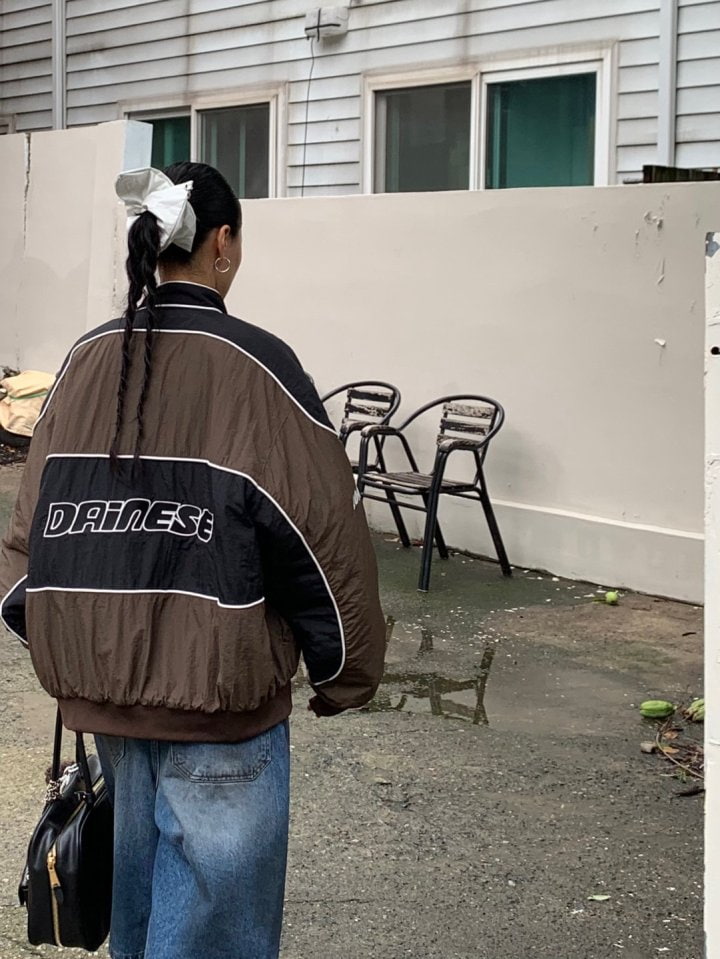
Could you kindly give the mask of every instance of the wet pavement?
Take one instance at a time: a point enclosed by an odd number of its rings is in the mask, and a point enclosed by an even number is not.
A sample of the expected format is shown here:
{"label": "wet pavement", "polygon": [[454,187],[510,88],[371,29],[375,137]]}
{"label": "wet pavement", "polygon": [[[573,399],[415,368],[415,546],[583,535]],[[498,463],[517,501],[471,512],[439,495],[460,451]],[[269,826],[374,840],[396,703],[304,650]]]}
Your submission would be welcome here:
{"label": "wet pavement", "polygon": [[[622,595],[617,607],[600,602],[607,587],[564,582],[546,574],[520,571],[505,581],[496,566],[459,555],[435,563],[431,593],[416,593],[419,550],[404,551],[389,537],[376,538],[388,635],[387,675],[374,702],[364,710],[332,720],[316,720],[304,708],[309,691],[301,674],[297,680],[292,730],[293,817],[282,959],[308,959],[312,956],[435,959],[606,959],[610,957],[696,959],[702,957],[702,796],[682,797],[685,785],[670,764],[640,752],[639,743],[653,736],[653,726],[639,717],[637,706],[643,699],[661,697],[680,703],[702,692],[702,613],[693,607],[636,595]],[[23,914],[13,898],[23,847],[39,809],[51,734],[52,704],[38,688],[25,651],[3,635],[0,639],[0,741],[4,770],[0,783],[0,959],[57,954],[24,944]],[[0,469],[0,507],[10,499],[17,478]]]}

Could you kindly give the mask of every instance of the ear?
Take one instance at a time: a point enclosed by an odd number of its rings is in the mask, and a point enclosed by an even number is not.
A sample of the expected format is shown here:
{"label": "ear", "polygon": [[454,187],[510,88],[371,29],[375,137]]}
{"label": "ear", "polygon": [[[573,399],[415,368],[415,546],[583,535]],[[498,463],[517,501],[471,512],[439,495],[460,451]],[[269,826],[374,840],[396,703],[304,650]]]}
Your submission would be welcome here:
{"label": "ear", "polygon": [[217,247],[219,256],[224,256],[227,248],[230,244],[232,239],[230,227],[227,224],[218,229],[217,236]]}

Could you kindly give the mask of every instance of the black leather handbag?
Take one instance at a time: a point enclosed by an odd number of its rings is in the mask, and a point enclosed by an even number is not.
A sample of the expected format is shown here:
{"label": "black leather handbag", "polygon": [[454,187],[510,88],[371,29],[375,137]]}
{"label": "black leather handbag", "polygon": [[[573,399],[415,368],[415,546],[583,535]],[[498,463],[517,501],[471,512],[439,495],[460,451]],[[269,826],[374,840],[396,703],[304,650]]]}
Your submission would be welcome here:
{"label": "black leather handbag", "polygon": [[21,904],[28,908],[28,940],[32,945],[49,944],[95,951],[106,940],[110,927],[113,857],[113,812],[98,757],[86,753],[82,734],[76,734],[76,761],[60,775],[63,722],[57,710],[52,770],[44,809],[29,844],[26,867],[18,890]]}

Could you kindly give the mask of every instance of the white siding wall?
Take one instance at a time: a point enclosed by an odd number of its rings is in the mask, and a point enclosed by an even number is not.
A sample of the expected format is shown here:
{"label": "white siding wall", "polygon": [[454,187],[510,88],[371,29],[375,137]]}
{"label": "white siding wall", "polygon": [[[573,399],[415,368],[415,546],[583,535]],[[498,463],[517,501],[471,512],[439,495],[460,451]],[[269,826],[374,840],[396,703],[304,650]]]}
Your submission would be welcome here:
{"label": "white siding wall", "polygon": [[[356,0],[350,11],[350,33],[343,39],[316,44],[317,57],[311,86],[305,176],[306,193],[347,193],[361,190],[362,77],[366,73],[475,62],[526,52],[529,56],[559,46],[617,43],[616,119],[610,139],[616,142],[610,180],[637,177],[643,164],[657,162],[659,24],[659,0]],[[287,92],[287,185],[292,195],[301,183],[310,46],[303,34],[303,19],[311,0],[122,0],[68,0],[68,124],[79,125],[119,118],[122,104],[147,100],[180,104],[200,95],[284,84]],[[720,165],[720,0],[680,0],[678,66],[678,164]],[[16,113],[18,130],[50,125],[49,68],[49,4],[22,0],[3,0],[4,53],[0,62],[0,113]]]}
{"label": "white siding wall", "polygon": [[720,3],[715,0],[680,0],[679,19],[677,116],[676,137],[676,162],[678,166],[720,165]]}
{"label": "white siding wall", "polygon": [[0,116],[14,115],[15,128],[18,132],[50,128],[52,124],[51,27],[51,3],[37,0],[0,0]]}

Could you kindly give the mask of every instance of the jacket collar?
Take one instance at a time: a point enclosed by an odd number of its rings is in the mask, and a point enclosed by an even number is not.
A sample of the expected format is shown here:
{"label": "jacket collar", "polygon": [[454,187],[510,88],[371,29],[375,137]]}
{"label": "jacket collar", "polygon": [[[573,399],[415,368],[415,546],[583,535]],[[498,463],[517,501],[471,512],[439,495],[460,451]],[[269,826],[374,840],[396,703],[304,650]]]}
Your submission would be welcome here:
{"label": "jacket collar", "polygon": [[223,300],[218,292],[211,288],[203,285],[185,281],[173,281],[160,284],[157,289],[157,304],[168,305],[174,304],[192,307],[210,307],[228,313]]}

